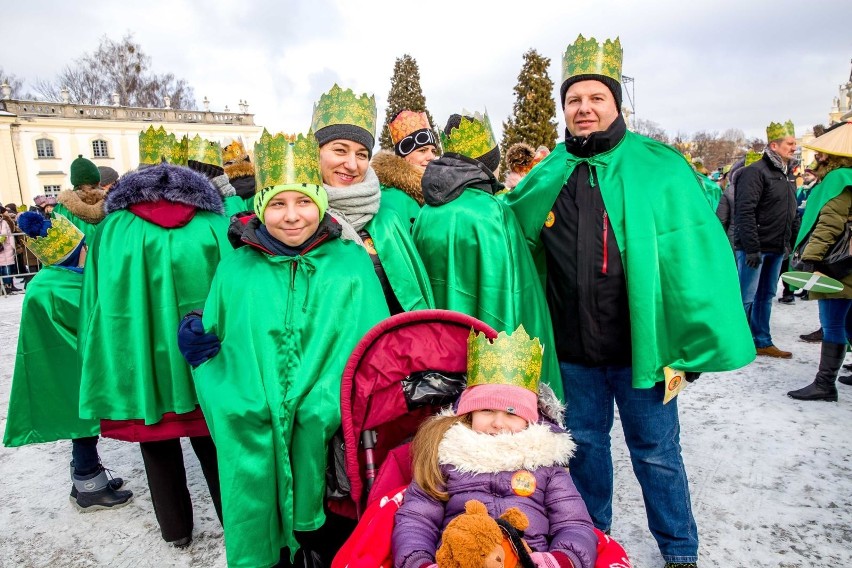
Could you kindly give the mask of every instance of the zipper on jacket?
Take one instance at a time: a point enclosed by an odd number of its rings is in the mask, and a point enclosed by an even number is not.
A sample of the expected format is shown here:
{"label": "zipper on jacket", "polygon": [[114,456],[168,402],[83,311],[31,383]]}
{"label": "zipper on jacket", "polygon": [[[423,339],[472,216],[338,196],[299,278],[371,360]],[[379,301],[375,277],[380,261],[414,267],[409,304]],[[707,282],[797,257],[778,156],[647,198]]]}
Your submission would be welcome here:
{"label": "zipper on jacket", "polygon": [[608,258],[608,212],[604,209],[602,216],[603,225],[602,229],[603,251],[601,274],[607,274]]}

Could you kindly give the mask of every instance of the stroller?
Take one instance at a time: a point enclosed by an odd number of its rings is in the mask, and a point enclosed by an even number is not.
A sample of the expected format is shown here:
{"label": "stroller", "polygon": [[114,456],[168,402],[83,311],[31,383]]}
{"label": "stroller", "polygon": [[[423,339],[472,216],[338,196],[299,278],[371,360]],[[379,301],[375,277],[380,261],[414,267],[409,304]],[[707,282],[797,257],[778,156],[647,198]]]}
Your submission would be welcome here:
{"label": "stroller", "polygon": [[[466,386],[467,340],[471,329],[491,339],[497,338],[497,331],[476,318],[450,310],[424,310],[398,314],[381,322],[368,332],[355,348],[344,370],[341,389],[342,435],[332,441],[328,481],[329,509],[339,514],[360,519],[355,531],[334,559],[332,568],[391,568],[390,543],[394,513],[402,502],[404,491],[411,480],[410,442],[422,422],[456,400]],[[598,530],[598,568],[630,568],[629,560],[619,544]]]}

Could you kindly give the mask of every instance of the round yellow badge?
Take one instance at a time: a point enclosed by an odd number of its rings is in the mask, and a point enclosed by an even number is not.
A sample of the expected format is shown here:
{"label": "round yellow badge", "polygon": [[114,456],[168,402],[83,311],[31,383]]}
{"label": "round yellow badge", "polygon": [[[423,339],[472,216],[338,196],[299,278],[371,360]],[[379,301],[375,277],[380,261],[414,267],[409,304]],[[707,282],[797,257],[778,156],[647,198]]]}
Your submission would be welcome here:
{"label": "round yellow badge", "polygon": [[511,479],[511,486],[514,493],[520,496],[525,497],[532,495],[536,488],[536,480],[533,474],[529,471],[521,470],[514,474]]}
{"label": "round yellow badge", "polygon": [[548,228],[552,227],[555,222],[555,216],[553,212],[554,211],[550,211],[547,216],[545,222],[545,226]]}
{"label": "round yellow badge", "polygon": [[362,242],[364,242],[364,246],[367,252],[371,255],[377,255],[377,252],[374,246],[374,242],[372,238],[367,238]]}
{"label": "round yellow badge", "polygon": [[681,380],[680,376],[676,375],[671,378],[671,379],[668,383],[667,387],[669,391],[673,391],[677,389],[680,384]]}

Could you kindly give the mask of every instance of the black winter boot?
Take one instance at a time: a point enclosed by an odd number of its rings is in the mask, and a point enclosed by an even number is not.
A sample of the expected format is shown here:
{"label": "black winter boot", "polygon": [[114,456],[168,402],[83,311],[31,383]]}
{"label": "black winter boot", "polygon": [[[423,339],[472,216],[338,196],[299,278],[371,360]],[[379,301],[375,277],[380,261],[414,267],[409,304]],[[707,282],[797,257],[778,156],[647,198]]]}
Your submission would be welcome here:
{"label": "black winter boot", "polygon": [[835,384],[836,378],[845,357],[847,344],[828,343],[822,342],[821,354],[818,372],[813,383],[805,387],[787,393],[790,397],[799,400],[819,400],[836,402],[838,398],[837,388]]}
{"label": "black winter boot", "polygon": [[852,385],[852,375],[846,375],[838,378],[838,380],[841,384],[848,385]]}
{"label": "black winter boot", "polygon": [[71,502],[81,513],[103,509],[118,508],[128,503],[133,498],[133,492],[126,490],[116,490],[113,486],[113,481],[108,478],[106,470],[101,466],[97,472],[89,475],[79,476],[72,473],[73,486],[70,497]]}
{"label": "black winter boot", "polygon": [[810,343],[818,343],[822,342],[823,337],[823,333],[822,328],[810,333],[804,334],[799,336],[802,341]]}

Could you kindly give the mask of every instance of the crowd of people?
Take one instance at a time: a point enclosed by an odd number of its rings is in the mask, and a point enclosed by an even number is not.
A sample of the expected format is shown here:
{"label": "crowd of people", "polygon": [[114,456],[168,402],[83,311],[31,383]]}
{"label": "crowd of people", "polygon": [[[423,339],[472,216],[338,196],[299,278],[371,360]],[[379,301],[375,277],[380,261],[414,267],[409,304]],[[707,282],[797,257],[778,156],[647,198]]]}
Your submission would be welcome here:
{"label": "crowd of people", "polygon": [[[37,199],[35,209],[0,221],[4,274],[14,264],[17,229],[28,236],[19,240],[42,268],[27,283],[4,444],[12,446],[71,439],[71,502],[82,511],[118,508],[132,502],[133,494],[103,466],[97,448],[100,435],[139,444],[155,514],[163,540],[181,549],[192,544],[193,512],[179,438],[187,438],[198,459],[224,533],[228,565],[330,567],[357,521],[329,507],[326,489],[329,447],[341,424],[341,376],[359,339],[391,315],[436,308],[468,314],[499,334],[493,342],[471,332],[464,389],[455,404],[422,424],[412,444],[412,479],[396,517],[387,561],[399,568],[443,567],[442,533],[474,498],[496,519],[514,506],[528,517],[526,560],[539,568],[593,568],[599,552],[598,533],[609,534],[613,520],[611,434],[617,408],[653,537],[666,568],[695,568],[700,544],[681,450],[677,392],[705,372],[736,370],[760,356],[790,357],[773,344],[768,320],[783,261],[802,242],[801,269],[819,275],[828,251],[852,219],[852,153],[832,131],[814,141],[819,153],[805,210],[796,188],[794,125],[770,123],[764,154],[704,177],[674,148],[629,131],[621,110],[621,43],[580,36],[564,53],[560,99],[566,123],[565,139],[552,150],[513,147],[507,186],[499,181],[500,152],[487,114],[452,114],[437,135],[425,112],[404,109],[388,124],[394,149],[375,155],[376,99],[334,85],[315,103],[309,133],[262,135],[251,154],[240,144],[177,137],[153,126],[140,134],[140,167],[119,177],[81,156],[70,166],[71,190]],[[842,275],[843,292],[818,297],[824,348],[815,382],[789,395],[802,400],[838,400],[834,382],[846,351],[852,275]]]}

